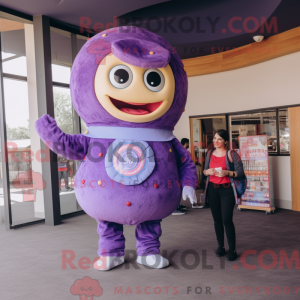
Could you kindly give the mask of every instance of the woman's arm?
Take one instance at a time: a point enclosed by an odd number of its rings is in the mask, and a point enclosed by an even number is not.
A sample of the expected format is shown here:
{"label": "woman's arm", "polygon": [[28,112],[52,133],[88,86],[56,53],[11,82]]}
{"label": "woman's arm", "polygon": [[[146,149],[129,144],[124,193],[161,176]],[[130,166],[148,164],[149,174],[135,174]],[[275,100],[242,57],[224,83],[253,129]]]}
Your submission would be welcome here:
{"label": "woman's arm", "polygon": [[207,171],[209,170],[203,170],[203,174],[206,176],[208,176],[209,175]]}
{"label": "woman's arm", "polygon": [[244,175],[244,170],[242,161],[239,155],[236,151],[232,150],[231,151],[232,157],[234,168],[234,173],[236,173],[236,176],[233,177],[243,177]]}
{"label": "woman's arm", "polygon": [[237,177],[237,172],[228,170],[223,170],[219,173],[216,173],[215,176],[220,177],[226,177],[224,176],[233,177]]}

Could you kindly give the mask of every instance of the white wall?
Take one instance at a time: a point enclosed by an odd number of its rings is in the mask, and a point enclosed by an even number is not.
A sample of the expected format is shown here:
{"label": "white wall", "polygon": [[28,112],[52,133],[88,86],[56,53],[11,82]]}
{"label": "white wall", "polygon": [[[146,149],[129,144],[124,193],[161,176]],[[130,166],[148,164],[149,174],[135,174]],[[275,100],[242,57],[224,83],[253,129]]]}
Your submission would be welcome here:
{"label": "white wall", "polygon": [[290,156],[269,156],[269,165],[272,169],[270,171],[270,177],[273,181],[273,196],[275,204],[275,207],[278,207],[286,209],[292,209],[291,183]]}
{"label": "white wall", "polygon": [[189,129],[189,116],[235,112],[255,109],[288,105],[300,104],[300,51],[286,56],[252,66],[231,71],[201,76],[189,77],[188,82],[188,96],[186,108],[174,131],[175,136],[179,139],[190,136]]}
{"label": "white wall", "polygon": [[[189,86],[187,104],[184,113],[175,128],[174,134],[179,140],[184,137],[190,137],[189,126],[189,116],[205,115],[212,114],[222,114],[256,109],[290,105],[300,105],[300,52],[288,55],[269,61],[252,66],[231,71],[201,76],[189,77],[188,82]],[[288,209],[292,208],[291,199],[291,186],[290,163],[290,157],[279,156],[281,157],[271,157],[270,160],[273,170],[274,192],[275,206]]]}

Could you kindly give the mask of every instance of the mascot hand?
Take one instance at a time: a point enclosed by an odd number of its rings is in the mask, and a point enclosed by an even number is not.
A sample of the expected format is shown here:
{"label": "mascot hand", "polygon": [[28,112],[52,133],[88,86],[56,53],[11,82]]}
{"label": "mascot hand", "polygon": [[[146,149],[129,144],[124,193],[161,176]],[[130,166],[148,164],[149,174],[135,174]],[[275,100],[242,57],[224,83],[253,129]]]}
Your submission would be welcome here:
{"label": "mascot hand", "polygon": [[186,201],[187,197],[188,197],[191,203],[191,204],[196,203],[197,203],[197,199],[196,197],[195,190],[194,188],[189,186],[185,186],[183,189],[182,196],[184,201],[185,199]]}
{"label": "mascot hand", "polygon": [[37,120],[35,124],[35,128],[37,132],[41,138],[45,143],[51,143],[59,141],[59,139],[63,136],[61,131],[57,125],[56,121],[50,116],[45,114]]}
{"label": "mascot hand", "polygon": [[[37,132],[44,141],[45,138],[48,142],[51,134],[51,137],[55,133],[59,133],[57,132],[61,130],[57,130],[58,127],[56,121],[50,116],[46,114],[45,114],[37,120],[35,124],[35,127]],[[51,141],[52,139],[52,138],[50,139]]]}
{"label": "mascot hand", "polygon": [[56,119],[54,119],[50,116],[46,114],[45,114],[37,120],[36,123],[37,126],[46,127],[50,126],[52,125],[57,126],[57,124],[55,120]]}

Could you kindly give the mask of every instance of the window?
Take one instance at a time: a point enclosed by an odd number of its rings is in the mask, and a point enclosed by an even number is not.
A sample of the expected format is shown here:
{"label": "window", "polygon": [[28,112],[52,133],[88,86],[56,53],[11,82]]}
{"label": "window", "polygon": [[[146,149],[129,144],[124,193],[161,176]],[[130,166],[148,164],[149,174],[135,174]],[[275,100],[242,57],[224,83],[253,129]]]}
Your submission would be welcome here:
{"label": "window", "polygon": [[[71,135],[76,134],[73,123],[73,107],[69,88],[72,62],[72,47],[71,34],[67,32],[53,28],[51,28],[51,43],[52,65],[53,92],[54,102],[54,113],[57,124],[62,131]],[[76,199],[74,189],[74,181],[76,172],[80,162],[62,157],[58,156],[57,158],[58,162],[58,183],[60,195],[60,199],[61,215],[76,212],[82,210]]]}
{"label": "window", "polygon": [[70,90],[67,88],[60,87],[54,86],[53,90],[54,104],[54,109],[55,119],[58,125],[62,131],[69,134],[73,134],[72,103],[71,99]]}
{"label": "window", "polygon": [[81,126],[81,133],[84,133],[88,128],[84,121],[80,118]]}
{"label": "window", "polygon": [[[4,95],[5,109],[7,142],[6,146],[8,151],[8,177],[10,190],[9,190],[11,213],[11,225],[13,226],[40,220],[45,219],[43,192],[44,187],[41,169],[37,160],[37,152],[40,148],[40,144],[35,137],[36,133],[30,130],[34,127],[34,112],[30,109],[34,102],[31,91],[33,84],[30,87],[27,82],[27,70],[33,67],[27,64],[27,57],[33,55],[33,53],[27,53],[28,49],[32,49],[33,40],[31,38],[33,31],[33,25],[4,19],[0,19],[2,54]],[[2,216],[4,216],[4,201],[3,186],[1,186],[0,199],[0,214],[1,222],[3,222]],[[3,180],[1,173],[1,181]]]}
{"label": "window", "polygon": [[72,62],[71,34],[67,32],[57,29],[51,27],[51,44],[52,66],[52,77],[54,82],[64,83],[69,84],[70,82],[70,78]]}
{"label": "window", "polygon": [[[38,116],[37,103],[36,69],[34,47],[34,30],[32,21],[26,20],[22,21],[19,17],[12,20],[0,18],[1,45],[4,97],[5,109],[4,113],[6,124],[3,124],[6,130],[7,142],[3,146],[7,147],[8,157],[8,162],[3,162],[3,152],[0,156],[0,202],[0,223],[6,223],[7,228],[15,228],[30,222],[41,221],[45,219],[44,190],[47,184],[43,179],[42,168],[42,163],[48,160],[47,150],[41,149],[40,139],[35,129],[35,122]],[[51,41],[52,77],[53,87],[55,119],[62,130],[69,134],[79,134],[77,119],[74,115],[69,89],[72,61],[75,54],[71,50],[81,49],[88,38],[50,27]],[[57,186],[61,183],[60,201],[61,205],[61,215],[82,210],[76,200],[74,191],[66,188],[74,186],[74,177],[80,162],[70,160],[66,161],[58,156],[59,163],[58,168],[64,169],[66,164],[67,172],[62,173]],[[4,196],[3,176],[5,175],[9,182],[9,191]],[[4,163],[8,165],[8,174],[2,174],[2,167]],[[4,208],[4,204],[8,203],[10,214]],[[81,120],[83,129],[85,124]],[[74,124],[76,128],[75,133]]]}
{"label": "window", "polygon": [[26,60],[26,56],[21,56],[15,55],[11,53],[2,52],[3,69],[3,73],[12,74],[22,76],[27,76],[27,69]]}
{"label": "window", "polygon": [[[77,43],[77,47],[78,53],[87,41],[87,37],[79,35],[76,36]],[[81,132],[82,133],[84,133],[88,128],[84,121],[80,118]]]}
{"label": "window", "polygon": [[288,109],[279,109],[279,135],[280,153],[283,154],[289,154],[289,126]]}
{"label": "window", "polygon": [[79,53],[80,50],[86,42],[87,41],[87,37],[79,35],[76,36],[77,44],[77,49]]}
{"label": "window", "polygon": [[255,113],[248,114],[236,115],[231,116],[231,131],[232,141],[233,147],[239,149],[239,144],[238,137],[241,136],[264,135],[267,135],[267,139],[269,155],[270,153],[277,154],[277,137],[276,110],[269,110],[271,111],[266,111]]}
{"label": "window", "polygon": [[70,82],[71,68],[67,66],[63,66],[55,64],[52,64],[52,75],[53,81],[57,82],[70,84]]}
{"label": "window", "polygon": [[25,41],[25,26],[29,26],[23,23],[10,20],[6,19],[0,19],[1,38],[2,48],[2,53],[3,73],[16,75],[21,76],[27,76],[26,52]]}
{"label": "window", "polygon": [[232,148],[239,148],[239,144],[238,137],[240,136],[263,135],[267,135],[268,151],[270,155],[289,155],[289,129],[288,108],[283,108],[281,109],[268,110],[252,113],[247,113],[238,115],[234,115],[230,116],[229,120],[231,128],[230,135],[231,133]]}

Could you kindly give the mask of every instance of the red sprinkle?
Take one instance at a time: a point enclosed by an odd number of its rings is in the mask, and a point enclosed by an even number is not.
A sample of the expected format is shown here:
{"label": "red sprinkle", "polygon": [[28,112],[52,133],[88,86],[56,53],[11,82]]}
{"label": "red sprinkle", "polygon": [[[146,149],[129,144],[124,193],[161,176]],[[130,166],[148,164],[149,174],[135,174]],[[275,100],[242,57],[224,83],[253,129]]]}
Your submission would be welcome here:
{"label": "red sprinkle", "polygon": [[85,182],[84,178],[81,182],[83,185]]}
{"label": "red sprinkle", "polygon": [[160,187],[159,186],[158,183],[155,183],[154,186],[156,188]]}
{"label": "red sprinkle", "polygon": [[103,153],[99,153],[99,157],[102,157],[103,155]]}
{"label": "red sprinkle", "polygon": [[126,204],[127,206],[131,206],[131,202],[127,202]]}

